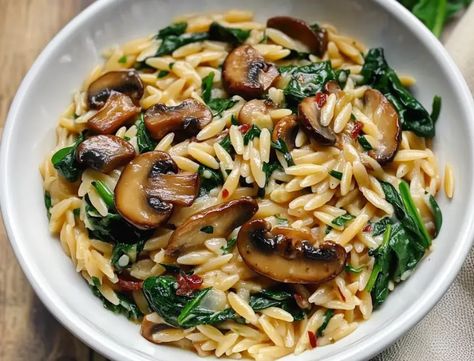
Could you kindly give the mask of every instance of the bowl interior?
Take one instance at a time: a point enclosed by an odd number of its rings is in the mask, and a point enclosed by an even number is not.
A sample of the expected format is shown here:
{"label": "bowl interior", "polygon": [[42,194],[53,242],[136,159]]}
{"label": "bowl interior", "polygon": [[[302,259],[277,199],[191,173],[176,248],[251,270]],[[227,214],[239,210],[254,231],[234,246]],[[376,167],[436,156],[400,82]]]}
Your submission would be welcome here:
{"label": "bowl interior", "polygon": [[[92,6],[70,24],[45,50],[25,80],[13,105],[4,135],[2,173],[2,206],[11,241],[24,270],[43,301],[64,324],[85,341],[108,356],[120,360],[141,360],[200,359],[187,351],[151,344],[140,336],[138,326],[105,310],[86,285],[62,250],[58,240],[49,234],[38,167],[44,156],[54,146],[54,131],[59,115],[69,103],[73,92],[97,63],[104,48],[153,32],[170,23],[173,16],[186,13],[234,8],[237,4],[232,0],[179,1],[103,0]],[[414,90],[419,100],[430,110],[433,95],[443,96],[443,106],[434,146],[442,170],[447,160],[453,165],[456,178],[455,198],[448,202],[442,194],[439,201],[445,219],[442,231],[434,243],[434,250],[420,265],[410,279],[396,288],[382,308],[352,334],[335,344],[302,354],[296,359],[354,360],[367,358],[392,342],[424,315],[446,290],[459,268],[469,248],[472,231],[472,204],[473,152],[472,103],[464,83],[437,41],[395,2],[334,0],[307,1],[267,0],[240,0],[237,8],[254,10],[258,19],[263,21],[270,16],[285,14],[323,23],[328,22],[372,47],[384,46],[388,61],[400,74],[412,74],[417,80]]]}

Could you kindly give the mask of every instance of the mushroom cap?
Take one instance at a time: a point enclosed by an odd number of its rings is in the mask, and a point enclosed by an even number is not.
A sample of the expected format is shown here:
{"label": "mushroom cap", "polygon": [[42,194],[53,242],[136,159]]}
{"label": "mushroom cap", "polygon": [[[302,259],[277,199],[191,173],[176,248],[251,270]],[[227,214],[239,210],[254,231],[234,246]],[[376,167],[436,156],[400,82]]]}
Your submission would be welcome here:
{"label": "mushroom cap", "polygon": [[238,120],[240,124],[246,124],[251,125],[255,124],[261,128],[273,128],[273,123],[272,119],[270,115],[270,110],[276,108],[272,101],[268,100],[258,99],[252,99],[244,104],[240,110],[238,116]]}
{"label": "mushroom cap", "polygon": [[238,233],[237,245],[239,252],[247,266],[256,272],[269,278],[284,283],[315,284],[325,282],[334,278],[344,270],[347,255],[343,247],[331,242],[324,242],[317,248],[311,245],[315,242],[310,233],[286,227],[276,227],[272,229],[270,223],[262,219],[257,219],[243,225]]}
{"label": "mushroom cap", "polygon": [[296,116],[292,114],[282,118],[276,123],[272,133],[272,141],[277,142],[279,138],[285,142],[287,146],[290,151],[295,147],[295,140],[299,127]]}
{"label": "mushroom cap", "polygon": [[105,104],[93,117],[88,120],[87,127],[95,133],[102,134],[109,134],[114,133],[123,125],[134,119],[140,111],[140,108],[135,106],[128,96],[112,90]]}
{"label": "mushroom cap", "polygon": [[382,93],[374,89],[368,89],[364,95],[364,113],[372,120],[379,130],[382,135],[382,139],[380,139],[375,149],[371,150],[368,154],[375,159],[382,165],[392,161],[398,149],[401,139],[401,128],[397,111]]}
{"label": "mushroom cap", "polygon": [[96,135],[88,138],[79,144],[76,151],[76,158],[78,163],[103,173],[108,173],[114,169],[125,165],[135,157],[135,149],[130,143],[121,138],[114,135]]}
{"label": "mushroom cap", "polygon": [[196,197],[199,189],[199,182],[197,174],[188,175],[176,174],[178,168],[168,153],[157,151],[151,151],[138,156],[129,163],[124,169],[115,188],[115,205],[118,212],[130,223],[141,229],[148,229],[155,228],[167,221],[171,214],[175,205],[190,205]]}
{"label": "mushroom cap", "polygon": [[336,135],[331,128],[321,125],[320,120],[321,115],[321,111],[315,98],[316,97],[307,97],[302,100],[298,106],[298,121],[302,127],[305,132],[311,137],[317,141],[321,145],[331,145],[335,144],[336,140]]}
{"label": "mushroom cap", "polygon": [[276,29],[281,31],[294,39],[298,40],[309,48],[312,53],[320,57],[326,52],[328,41],[328,35],[326,29],[322,28],[315,30],[306,22],[304,20],[288,16],[278,16],[267,19],[267,27]]}
{"label": "mushroom cap", "polygon": [[246,99],[257,98],[261,96],[268,89],[279,74],[278,69],[272,64],[265,63],[263,56],[254,48],[250,45],[242,45],[230,52],[224,61],[222,74],[223,78],[223,85],[229,95],[239,95]]}
{"label": "mushroom cap", "polygon": [[143,96],[144,90],[143,84],[138,74],[135,70],[119,70],[117,71],[111,71],[104,74],[90,84],[87,91],[87,101],[90,109],[98,109],[104,106],[112,91],[116,91],[124,94],[130,97],[134,104],[138,106],[140,98]]}
{"label": "mushroom cap", "polygon": [[212,121],[212,114],[208,107],[201,103],[193,99],[188,99],[175,106],[167,106],[163,104],[157,104],[147,109],[144,115],[145,124],[151,136],[158,141],[170,132],[174,132],[181,137],[188,138],[195,135],[208,124]]}
{"label": "mushroom cap", "polygon": [[[242,197],[242,198],[219,204],[205,209],[195,214],[177,228],[173,233],[168,243],[166,253],[171,256],[176,256],[185,251],[202,245],[208,239],[212,237],[226,237],[236,228],[251,219],[258,209],[258,205],[256,201],[249,197]],[[201,231],[206,227],[212,227],[212,234]]]}

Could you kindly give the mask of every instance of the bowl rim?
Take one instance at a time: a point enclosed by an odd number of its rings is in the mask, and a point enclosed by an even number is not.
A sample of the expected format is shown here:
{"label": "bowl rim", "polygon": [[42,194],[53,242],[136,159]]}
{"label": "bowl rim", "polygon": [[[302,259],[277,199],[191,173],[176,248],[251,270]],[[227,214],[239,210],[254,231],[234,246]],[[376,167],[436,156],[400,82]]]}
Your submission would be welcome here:
{"label": "bowl rim", "polygon": [[[148,360],[96,330],[93,326],[73,312],[52,289],[46,286],[42,278],[33,272],[22,252],[22,242],[14,231],[17,226],[10,216],[9,209],[15,207],[10,195],[7,177],[0,177],[0,202],[4,223],[11,246],[22,269],[35,292],[50,312],[72,333],[93,349],[110,358],[117,360]],[[327,360],[352,360],[372,357],[389,346],[414,326],[434,307],[451,285],[463,264],[474,240],[474,207],[468,209],[466,217],[466,232],[459,234],[457,248],[452,257],[457,261],[445,266],[445,271],[436,287],[426,291],[424,295],[391,323],[377,333],[371,340],[355,348],[343,350],[336,355],[328,357]],[[10,155],[10,146],[13,141],[11,136],[14,128],[14,120],[18,115],[22,100],[30,82],[55,48],[60,45],[68,34],[72,33],[94,14],[111,5],[116,0],[100,0],[90,5],[68,22],[52,39],[40,53],[22,81],[16,93],[7,115],[2,138],[0,153],[0,174],[7,174]],[[460,99],[466,113],[474,120],[474,102],[469,89],[460,71],[444,47],[432,33],[412,14],[396,1],[371,0],[413,32],[417,34],[425,45],[438,52],[440,65],[446,69],[450,69],[451,75],[459,87]],[[474,123],[467,123],[471,138],[474,139]],[[364,352],[359,353],[362,345]],[[472,191],[470,200],[474,198]]]}

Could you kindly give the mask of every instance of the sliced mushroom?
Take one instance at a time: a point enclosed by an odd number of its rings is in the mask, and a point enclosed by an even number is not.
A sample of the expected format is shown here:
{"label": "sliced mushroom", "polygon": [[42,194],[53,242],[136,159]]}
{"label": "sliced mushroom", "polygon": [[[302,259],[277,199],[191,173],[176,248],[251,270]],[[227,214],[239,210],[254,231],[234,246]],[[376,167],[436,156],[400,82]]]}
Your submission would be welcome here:
{"label": "sliced mushroom", "polygon": [[313,28],[306,22],[304,20],[288,16],[276,16],[278,17],[273,17],[267,20],[267,27],[277,29],[283,32],[292,38],[298,40],[309,48],[312,53],[320,57],[326,52],[328,41],[328,35],[326,29],[319,27]]}
{"label": "sliced mushroom", "polygon": [[175,106],[167,106],[163,104],[157,104],[147,109],[144,115],[145,124],[152,137],[156,140],[160,140],[167,134],[171,132],[176,132],[180,137],[187,138],[195,135],[203,128],[212,121],[212,114],[208,107],[201,103],[193,99],[188,99]]}
{"label": "sliced mushroom", "polygon": [[295,147],[295,140],[299,127],[297,120],[295,115],[288,115],[279,120],[276,124],[273,130],[272,135],[272,141],[277,142],[279,138],[285,142],[287,146],[290,151]]}
{"label": "sliced mushroom", "polygon": [[140,111],[140,108],[134,105],[129,97],[119,92],[112,91],[105,104],[93,117],[89,119],[87,125],[89,129],[96,133],[103,134],[109,134],[114,133],[123,125],[134,119]]}
{"label": "sliced mushroom", "polygon": [[126,166],[121,175],[115,189],[115,205],[119,213],[130,223],[141,229],[148,229],[155,228],[168,220],[175,205],[190,205],[196,197],[199,189],[199,182],[197,174],[188,175],[176,174],[178,167],[167,153],[159,151],[154,151],[140,154]]}
{"label": "sliced mushroom", "polygon": [[254,48],[250,45],[243,45],[234,49],[227,57],[224,62],[223,69],[223,83],[226,90],[230,95],[239,95],[246,99],[257,98],[261,96],[272,84],[274,80],[278,77],[279,73],[276,67],[272,64],[266,63],[262,55]]}
{"label": "sliced mushroom", "polygon": [[401,128],[397,112],[393,106],[382,93],[374,89],[370,89],[365,92],[364,99],[364,112],[376,125],[382,136],[374,150],[369,151],[369,155],[378,161],[382,165],[392,161],[398,149],[401,139]]}
{"label": "sliced mushroom", "polygon": [[98,109],[104,106],[112,91],[116,91],[129,96],[135,105],[138,105],[140,100],[143,95],[144,89],[143,84],[138,74],[135,70],[122,70],[120,71],[111,71],[106,73],[90,84],[87,93],[87,99],[89,108],[94,109]]}
{"label": "sliced mushroom", "polygon": [[344,247],[330,242],[324,242],[317,248],[313,246],[313,240],[310,233],[285,227],[275,227],[272,231],[270,223],[262,219],[258,219],[244,224],[238,233],[237,246],[240,254],[247,265],[256,272],[277,281],[287,283],[311,283],[315,284],[325,282],[334,278],[344,270],[347,256]]}
{"label": "sliced mushroom", "polygon": [[273,123],[272,119],[270,115],[270,110],[275,108],[274,104],[269,100],[253,99],[243,105],[243,106],[239,112],[238,117],[239,123],[251,125],[254,124],[262,128],[273,128]]}
{"label": "sliced mushroom", "polygon": [[331,80],[326,83],[324,87],[326,93],[330,94],[334,94],[333,93],[337,95],[341,90],[341,88],[337,81],[333,80]]}
{"label": "sliced mushroom", "polygon": [[326,126],[321,125],[320,121],[321,111],[319,107],[315,97],[307,97],[301,101],[298,107],[298,120],[303,129],[308,135],[316,140],[319,144],[324,145],[331,145],[335,144],[336,140],[336,136],[332,129]]}
{"label": "sliced mushroom", "polygon": [[153,312],[143,317],[141,324],[140,332],[143,337],[149,341],[153,343],[160,344],[154,339],[153,335],[161,331],[169,329],[174,328],[174,327],[166,323],[164,319],[155,312]]}
{"label": "sliced mushroom", "polygon": [[253,199],[249,197],[244,197],[239,199],[219,204],[203,210],[195,214],[177,228],[173,233],[169,241],[166,253],[171,256],[176,256],[185,251],[202,245],[205,241],[211,237],[227,237],[233,230],[249,220],[257,212],[258,208],[257,202]]}
{"label": "sliced mushroom", "polygon": [[131,161],[135,156],[135,149],[130,143],[119,137],[112,135],[96,135],[88,138],[78,145],[76,152],[76,158],[78,163],[103,173],[108,173],[114,169],[125,165]]}

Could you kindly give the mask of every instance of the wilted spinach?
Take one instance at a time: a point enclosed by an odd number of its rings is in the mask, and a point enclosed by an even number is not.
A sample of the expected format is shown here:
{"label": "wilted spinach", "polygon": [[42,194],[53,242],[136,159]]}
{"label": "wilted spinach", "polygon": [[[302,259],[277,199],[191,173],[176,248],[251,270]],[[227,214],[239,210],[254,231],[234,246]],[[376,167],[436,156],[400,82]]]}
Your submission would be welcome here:
{"label": "wilted spinach", "polygon": [[269,307],[279,307],[292,314],[294,320],[300,320],[304,318],[305,314],[303,310],[298,306],[291,292],[284,290],[263,290],[259,292],[250,296],[249,303],[253,310],[257,311],[265,309]]}
{"label": "wilted spinach", "polygon": [[276,142],[272,142],[271,147],[272,145],[272,148],[281,153],[282,153],[289,167],[295,165],[294,161],[290,153],[286,144],[283,140],[284,139],[279,138]]}
{"label": "wilted spinach", "polygon": [[435,227],[435,231],[434,238],[438,235],[442,225],[443,217],[442,218],[442,213],[438,204],[435,199],[431,194],[429,197],[429,202],[433,212],[434,218]]}
{"label": "wilted spinach", "polygon": [[[394,70],[390,68],[384,56],[384,52],[382,48],[375,48],[369,50],[365,58],[365,62],[361,72],[364,78],[363,83],[369,85],[383,93],[388,100],[393,104],[398,113],[403,129],[412,131],[419,136],[424,137],[433,137],[435,134],[435,129],[434,122],[430,115],[420,102],[403,86]],[[437,106],[440,107],[440,102],[437,102]]]}
{"label": "wilted spinach", "polygon": [[200,179],[200,188],[199,195],[201,196],[207,194],[211,190],[223,184],[224,183],[224,179],[220,171],[209,168],[203,165],[199,165],[198,172]]}
{"label": "wilted spinach", "polygon": [[137,243],[133,244],[118,243],[114,245],[111,260],[112,265],[116,271],[120,272],[128,267],[137,260],[138,255],[143,249],[145,242],[142,240]]}
{"label": "wilted spinach", "polygon": [[182,46],[195,42],[203,41],[209,39],[209,35],[207,32],[185,33],[187,25],[186,23],[178,23],[167,27],[159,31],[157,38],[160,38],[162,41],[155,55],[156,56],[161,56],[170,54],[175,50]]}
{"label": "wilted spinach", "polygon": [[229,98],[215,98],[210,100],[207,104],[209,108],[213,111],[213,117],[220,116],[224,111],[233,107],[233,106],[238,102]]}
{"label": "wilted spinach", "polygon": [[70,182],[75,182],[79,177],[82,171],[80,166],[76,159],[76,150],[78,146],[84,139],[84,135],[81,133],[76,140],[71,146],[66,147],[59,150],[52,156],[51,161],[55,169],[57,169],[60,175]]}
{"label": "wilted spinach", "polygon": [[237,239],[238,238],[234,237],[229,240],[228,240],[226,245],[222,247],[221,248],[223,252],[223,254],[227,254],[232,253],[232,252],[236,245]]}
{"label": "wilted spinach", "polygon": [[50,210],[52,206],[52,202],[51,197],[49,192],[45,191],[44,194],[44,199],[45,209],[46,207],[48,219],[50,219],[51,215],[51,214]]}
{"label": "wilted spinach", "polygon": [[202,90],[202,98],[206,104],[211,100],[211,94],[213,82],[215,74],[211,71],[209,74],[202,79],[202,86],[201,84]]}
{"label": "wilted spinach", "polygon": [[136,134],[138,148],[140,153],[142,153],[154,150],[157,144],[157,142],[152,139],[145,125],[144,120],[143,113],[141,113],[139,117],[139,118],[135,124],[137,129],[137,136]]}
{"label": "wilted spinach", "polygon": [[214,40],[231,43],[235,45],[245,42],[250,35],[250,30],[235,28],[225,27],[214,21],[210,26],[209,33],[209,39]]}
{"label": "wilted spinach", "polygon": [[338,226],[343,227],[349,222],[355,218],[354,216],[348,213],[345,214],[338,217],[337,217],[331,221],[332,224]]}
{"label": "wilted spinach", "polygon": [[256,137],[259,137],[261,132],[260,128],[257,125],[253,124],[252,125],[244,135],[243,138],[244,145],[248,145],[248,143]]}
{"label": "wilted spinach", "polygon": [[96,180],[91,183],[99,195],[103,200],[106,204],[108,208],[112,210],[115,208],[114,199],[114,194],[108,187],[105,183],[100,180]]}
{"label": "wilted spinach", "polygon": [[231,143],[230,137],[231,136],[227,135],[218,143],[231,155],[235,152],[234,151],[233,147]]}
{"label": "wilted spinach", "polygon": [[327,327],[331,318],[332,318],[334,314],[334,310],[332,309],[327,309],[324,315],[323,321],[322,325],[318,328],[317,332],[317,336],[319,337],[323,336],[324,331]]}

